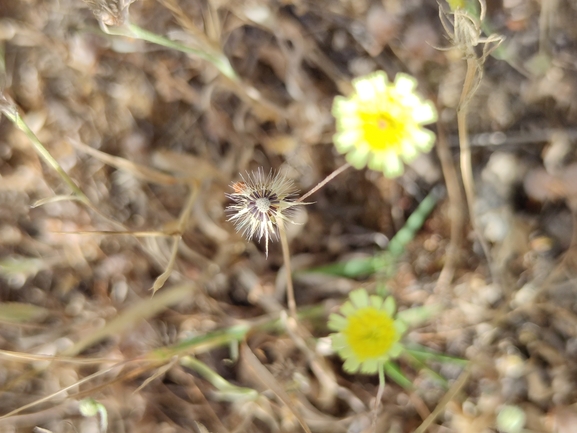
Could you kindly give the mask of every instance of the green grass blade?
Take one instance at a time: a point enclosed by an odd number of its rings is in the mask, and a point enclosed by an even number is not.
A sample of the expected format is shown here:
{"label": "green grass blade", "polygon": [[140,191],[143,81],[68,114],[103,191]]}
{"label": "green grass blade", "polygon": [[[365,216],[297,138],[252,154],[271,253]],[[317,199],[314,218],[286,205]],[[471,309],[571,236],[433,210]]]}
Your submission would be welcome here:
{"label": "green grass blade", "polygon": [[413,383],[407,377],[403,375],[399,367],[394,361],[389,361],[384,364],[385,370],[386,375],[403,388],[410,391],[413,387]]}

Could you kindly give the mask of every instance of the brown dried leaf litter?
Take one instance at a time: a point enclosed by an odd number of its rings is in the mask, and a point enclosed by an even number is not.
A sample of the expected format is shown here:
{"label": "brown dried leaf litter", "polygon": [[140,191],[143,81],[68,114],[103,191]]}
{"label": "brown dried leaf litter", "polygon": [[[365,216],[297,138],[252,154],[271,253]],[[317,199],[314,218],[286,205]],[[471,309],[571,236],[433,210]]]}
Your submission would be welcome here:
{"label": "brown dried leaf litter", "polygon": [[[89,6],[79,1],[44,2],[32,0],[0,4],[4,96],[15,103],[30,129],[96,208],[91,209],[75,201],[53,199],[71,194],[66,184],[35,152],[28,138],[3,117],[0,127],[0,298],[6,309],[0,309],[0,415],[45,399],[12,417],[0,419],[1,430],[24,432],[37,426],[54,432],[87,431],[97,428],[97,420],[80,418],[77,401],[92,396],[108,409],[110,431],[301,431],[301,420],[313,431],[369,431],[376,379],[344,375],[336,358],[315,364],[313,337],[326,336],[325,317],[351,288],[376,282],[300,274],[295,280],[298,306],[320,308],[304,322],[312,337],[263,326],[278,316],[283,300],[281,248],[271,248],[269,261],[264,261],[262,245],[245,242],[224,219],[225,191],[238,174],[260,166],[280,168],[305,192],[342,163],[332,148],[331,98],[348,91],[350,78],[378,69],[415,74],[424,93],[437,101],[448,148],[455,159],[456,110],[465,71],[456,53],[431,49],[446,45],[435,2],[365,1],[133,2],[93,4],[106,27],[127,21],[181,43],[223,49],[244,86],[221,77],[217,68],[196,57],[131,38],[104,35]],[[487,58],[485,76],[468,109],[479,223],[504,280],[491,283],[477,245],[467,240],[458,253],[454,283],[439,293],[433,290],[449,244],[450,202],[442,201],[413,242],[389,285],[401,308],[431,303],[445,305],[444,314],[408,335],[409,340],[450,355],[474,360],[469,382],[446,407],[438,430],[477,432],[492,427],[502,404],[519,405],[526,413],[528,430],[546,432],[574,431],[577,396],[573,386],[577,348],[574,239],[575,103],[575,7],[568,1],[536,3],[524,0],[487,4],[491,30],[506,36],[504,56]],[[345,172],[317,194],[291,244],[294,271],[374,252],[396,230],[438,178],[415,167],[395,185],[372,172]],[[400,364],[417,389],[408,393],[389,380],[377,426],[383,431],[413,431],[437,406],[447,391],[427,374]],[[157,349],[247,323],[253,328],[239,349],[240,361],[232,360],[236,348],[209,342],[189,350],[231,384],[259,390],[258,400],[221,400],[213,385]],[[440,362],[432,367],[450,381],[459,378],[460,369]],[[149,290],[166,269],[164,287],[151,299]],[[420,167],[440,167],[433,154]]]}

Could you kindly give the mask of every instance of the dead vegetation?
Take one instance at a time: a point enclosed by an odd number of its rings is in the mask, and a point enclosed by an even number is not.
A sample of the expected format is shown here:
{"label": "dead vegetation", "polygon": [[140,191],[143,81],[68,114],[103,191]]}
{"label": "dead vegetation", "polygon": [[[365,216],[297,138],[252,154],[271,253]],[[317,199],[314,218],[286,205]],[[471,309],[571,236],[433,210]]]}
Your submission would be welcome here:
{"label": "dead vegetation", "polygon": [[[476,30],[466,59],[483,58],[484,72],[473,93],[462,96],[467,67],[461,51],[452,49],[461,28],[446,36],[457,16],[441,22],[437,2],[426,0],[222,1],[25,0],[0,3],[0,74],[2,89],[0,135],[0,432],[96,432],[102,429],[101,407],[106,411],[109,432],[373,432],[372,411],[379,381],[376,377],[343,373],[341,360],[327,352],[327,317],[354,287],[387,288],[402,311],[415,306],[441,306],[443,311],[406,335],[405,342],[444,355],[430,360],[400,359],[399,366],[410,387],[387,379],[375,431],[484,433],[489,431],[566,433],[577,431],[577,293],[576,182],[577,98],[577,7],[572,0],[487,0],[486,17]],[[352,78],[379,69],[392,76],[401,71],[417,77],[421,93],[436,102],[439,113],[436,150],[416,160],[401,178],[391,181],[378,172],[347,169],[310,197],[287,229],[299,319],[286,315],[286,265],[279,243],[271,243],[266,261],[263,243],[248,242],[236,233],[224,214],[231,183],[247,170],[279,168],[305,193],[346,162],[331,143],[334,129],[331,107],[334,96],[349,92]],[[379,255],[425,197],[439,184],[446,192],[398,260],[354,277],[346,265]],[[471,168],[466,201],[458,167],[464,97],[466,101]],[[523,430],[505,426],[503,417],[517,415],[509,406],[520,408],[526,420]],[[495,49],[482,51],[497,33],[506,39]]]}

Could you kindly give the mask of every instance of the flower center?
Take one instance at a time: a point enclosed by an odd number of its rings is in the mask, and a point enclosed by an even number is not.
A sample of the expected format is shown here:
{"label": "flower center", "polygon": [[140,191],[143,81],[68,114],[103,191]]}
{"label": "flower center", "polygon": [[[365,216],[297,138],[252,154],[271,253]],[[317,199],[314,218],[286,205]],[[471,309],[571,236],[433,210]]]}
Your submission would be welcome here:
{"label": "flower center", "polygon": [[372,150],[381,150],[392,149],[397,151],[401,144],[401,139],[404,135],[404,127],[402,122],[382,112],[370,112],[366,111],[358,114],[362,122],[362,129],[364,137],[364,141],[369,144]]}
{"label": "flower center", "polygon": [[384,311],[381,311],[371,306],[359,309],[352,315],[348,317],[348,326],[342,331],[350,347],[360,362],[380,357],[386,355],[391,348],[397,337],[393,319]]}
{"label": "flower center", "polygon": [[255,200],[255,205],[257,209],[259,211],[264,213],[269,211],[271,204],[270,200],[266,197],[262,197]]}

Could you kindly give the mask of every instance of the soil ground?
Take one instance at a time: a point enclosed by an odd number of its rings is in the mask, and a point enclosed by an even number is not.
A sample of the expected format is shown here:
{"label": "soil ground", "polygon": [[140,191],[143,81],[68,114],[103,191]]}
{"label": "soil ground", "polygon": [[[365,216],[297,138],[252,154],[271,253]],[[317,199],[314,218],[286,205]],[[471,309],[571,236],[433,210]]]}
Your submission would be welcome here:
{"label": "soil ground", "polygon": [[[0,75],[2,88],[0,141],[0,432],[99,432],[105,411],[109,432],[299,432],[305,424],[313,432],[423,432],[541,432],[577,432],[577,239],[573,233],[577,204],[577,4],[572,0],[488,0],[483,30],[467,26],[451,29],[457,14],[439,18],[439,4],[432,0],[201,0],[116,0],[10,0],[0,2]],[[391,79],[401,71],[417,78],[420,93],[436,103],[440,120],[430,128],[438,135],[435,149],[406,167],[405,175],[393,180],[371,170],[348,168],[311,197],[288,230],[299,326],[285,314],[285,267],[279,242],[272,242],[266,259],[264,242],[245,240],[226,219],[232,183],[258,168],[280,170],[304,193],[346,162],[333,146],[334,122],[330,109],[335,96],[349,92],[352,78],[384,70]],[[402,311],[421,306],[438,311],[404,335],[405,345],[440,354],[425,361],[404,356],[396,362],[408,385],[389,377],[377,412],[373,411],[379,377],[344,373],[341,360],[327,349],[327,316],[337,310],[352,289],[387,290]],[[478,90],[467,102],[474,182],[474,231],[460,175],[457,113],[467,67],[455,37],[468,37],[470,51],[477,56],[496,45],[491,35],[504,36],[503,42],[486,57]],[[353,275],[345,265],[378,256],[432,190],[438,201],[399,257],[384,268]],[[16,109],[31,132],[26,136],[9,117]]]}

